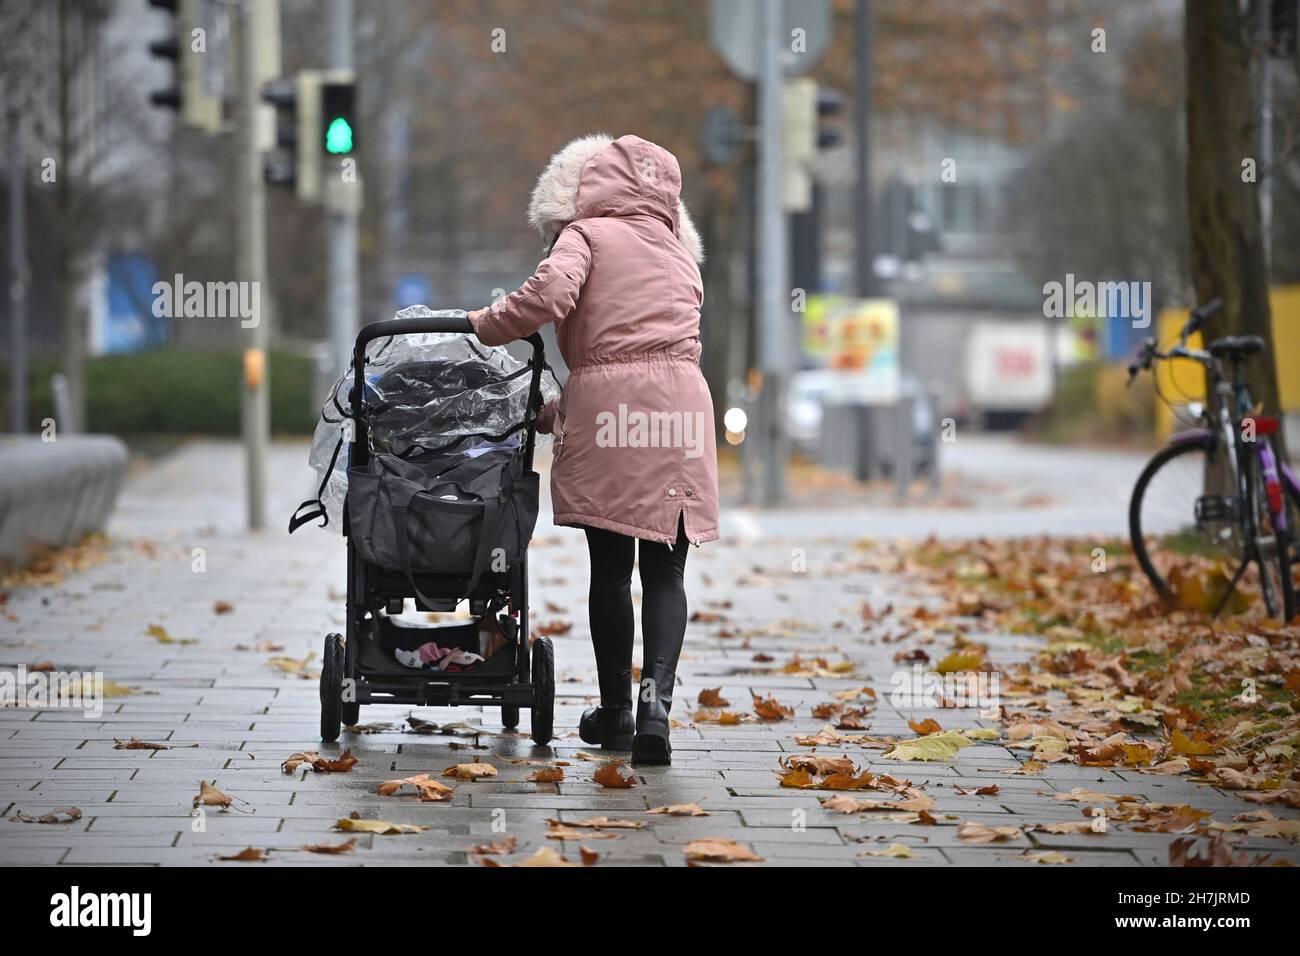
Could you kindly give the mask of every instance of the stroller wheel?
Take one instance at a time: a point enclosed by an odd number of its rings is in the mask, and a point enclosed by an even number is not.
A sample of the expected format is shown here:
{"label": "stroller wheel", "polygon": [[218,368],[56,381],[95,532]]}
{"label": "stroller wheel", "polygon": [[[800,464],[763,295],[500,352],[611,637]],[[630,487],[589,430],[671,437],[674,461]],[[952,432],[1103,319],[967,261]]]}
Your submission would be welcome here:
{"label": "stroller wheel", "polygon": [[343,726],[348,727],[358,724],[360,720],[360,704],[353,702],[344,702],[341,706],[341,722]]}
{"label": "stroller wheel", "polygon": [[518,727],[520,720],[520,708],[515,705],[503,705],[501,708],[501,718],[504,729],[512,730]]}
{"label": "stroller wheel", "polygon": [[323,663],[320,680],[320,695],[321,705],[320,732],[323,742],[333,742],[339,737],[342,719],[342,686],[344,666],[344,652],[342,636],[336,632],[326,636],[324,647]]}
{"label": "stroller wheel", "polygon": [[531,673],[534,695],[531,717],[532,729],[532,738],[535,744],[542,746],[549,744],[553,737],[553,722],[555,689],[554,672],[554,655],[553,646],[549,638],[541,637],[536,640],[532,648],[532,664]]}

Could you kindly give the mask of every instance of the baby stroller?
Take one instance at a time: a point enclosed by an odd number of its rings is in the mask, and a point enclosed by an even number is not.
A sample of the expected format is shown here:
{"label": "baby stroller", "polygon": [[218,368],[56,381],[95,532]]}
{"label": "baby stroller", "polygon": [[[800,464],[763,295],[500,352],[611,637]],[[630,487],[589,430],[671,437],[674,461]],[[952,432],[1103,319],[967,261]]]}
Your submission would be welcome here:
{"label": "baby stroller", "polygon": [[[390,366],[378,380],[367,376],[367,344],[379,338],[474,332],[464,313],[438,315],[425,310],[423,315],[377,322],[363,328],[356,340],[347,409],[333,399],[352,427],[341,528],[347,540],[346,630],[326,636],[320,686],[322,740],[336,741],[342,726],[358,724],[361,704],[383,703],[422,706],[499,705],[505,728],[518,727],[521,707],[532,708],[531,736],[538,746],[552,740],[555,687],[554,650],[548,637],[529,640],[527,547],[537,519],[539,483],[533,464],[537,414],[542,404],[543,341],[536,333],[528,337],[532,359],[506,378],[529,377],[523,417],[498,434],[472,433],[414,444],[397,441],[385,419],[396,403],[384,400],[398,388],[441,388],[451,403],[490,383],[494,368],[487,363],[422,361]],[[479,651],[483,623],[493,621],[506,643],[487,658],[464,667],[440,670],[412,661],[421,647],[436,646],[442,653]],[[471,620],[432,624],[399,623],[408,598],[422,611],[452,611],[467,600]],[[290,522],[290,531],[326,513],[320,499],[303,504]],[[322,486],[322,498],[344,442],[340,439]],[[471,356],[489,351],[470,338]],[[420,417],[425,431],[438,428],[428,415]]]}

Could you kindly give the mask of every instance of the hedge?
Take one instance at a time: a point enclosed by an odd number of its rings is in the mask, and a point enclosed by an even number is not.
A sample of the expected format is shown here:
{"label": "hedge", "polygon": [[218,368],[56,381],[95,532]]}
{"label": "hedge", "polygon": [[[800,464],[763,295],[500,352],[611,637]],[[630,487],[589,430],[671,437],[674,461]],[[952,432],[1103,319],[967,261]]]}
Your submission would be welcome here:
{"label": "hedge", "polygon": [[[87,431],[119,435],[160,433],[222,435],[240,434],[240,385],[242,374],[242,352],[232,349],[176,349],[97,357],[86,360]],[[315,411],[320,399],[313,395],[313,360],[299,353],[273,349],[270,355],[271,417],[273,433],[287,435],[309,434],[315,426]],[[56,358],[35,359],[29,369],[29,429],[37,431],[43,418],[54,417],[51,378],[61,365]],[[0,369],[0,422],[8,422],[8,364]]]}

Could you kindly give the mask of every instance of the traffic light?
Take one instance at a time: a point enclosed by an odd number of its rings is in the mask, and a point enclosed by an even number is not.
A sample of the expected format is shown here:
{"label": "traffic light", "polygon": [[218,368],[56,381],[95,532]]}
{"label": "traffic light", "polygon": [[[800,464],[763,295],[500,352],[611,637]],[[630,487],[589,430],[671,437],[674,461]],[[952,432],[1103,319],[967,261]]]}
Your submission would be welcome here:
{"label": "traffic light", "polygon": [[345,82],[323,82],[321,88],[321,103],[322,133],[325,152],[330,155],[343,156],[354,154],[356,146],[356,128],[354,112],[355,84],[349,80]]}
{"label": "traffic light", "polygon": [[208,37],[216,37],[215,24],[216,9],[209,0],[149,0],[149,5],[169,13],[173,18],[172,36],[148,44],[151,56],[174,62],[173,83],[169,88],[152,91],[149,99],[154,105],[175,110],[185,124],[208,133],[219,132],[223,119],[221,98],[213,92],[210,72],[217,73],[221,67],[219,51],[208,51]]}
{"label": "traffic light", "polygon": [[816,96],[817,128],[816,145],[818,149],[826,149],[839,145],[843,140],[843,131],[837,123],[827,122],[842,113],[844,106],[844,96],[839,91],[829,87],[818,87]]}
{"label": "traffic light", "polygon": [[844,98],[837,90],[820,86],[811,79],[801,78],[787,82],[784,92],[783,156],[784,172],[784,207],[790,214],[790,274],[793,287],[818,292],[823,288],[822,224],[825,201],[824,189],[817,181],[816,169],[819,150],[838,145],[843,138],[836,124],[825,122],[843,111]]}
{"label": "traffic light", "polygon": [[296,164],[297,136],[296,127],[297,92],[296,81],[289,79],[277,79],[263,86],[262,99],[275,108],[275,131],[273,139],[274,152],[264,160],[264,175],[267,183],[296,190],[297,175]]}
{"label": "traffic light", "polygon": [[[293,188],[296,197],[304,202],[331,204],[335,190],[323,188],[325,171],[334,172],[330,161],[354,156],[357,148],[354,78],[350,71],[301,71],[291,80],[277,80],[264,87],[262,98],[276,108],[276,154],[266,160],[265,173],[269,183]],[[327,182],[333,186],[333,176]]]}
{"label": "traffic light", "polygon": [[807,212],[811,209],[814,171],[818,150],[838,145],[843,136],[837,125],[825,121],[843,111],[843,95],[831,88],[821,87],[811,78],[788,79],[783,92],[783,147],[782,160],[784,168],[785,208],[791,212]]}
{"label": "traffic light", "polygon": [[783,119],[782,125],[783,207],[788,212],[807,212],[812,206],[812,165],[815,159],[816,145],[816,82],[808,78],[801,77],[786,81],[782,98]]}

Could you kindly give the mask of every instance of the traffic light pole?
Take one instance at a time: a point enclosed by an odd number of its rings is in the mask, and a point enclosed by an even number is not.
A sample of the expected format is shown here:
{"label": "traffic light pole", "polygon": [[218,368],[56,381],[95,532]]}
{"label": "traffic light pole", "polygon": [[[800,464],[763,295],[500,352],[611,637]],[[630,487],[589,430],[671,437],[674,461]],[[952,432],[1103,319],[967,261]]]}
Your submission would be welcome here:
{"label": "traffic light pole", "polygon": [[[329,223],[329,254],[328,307],[331,357],[337,372],[345,371],[360,325],[358,231],[358,210],[349,203],[339,208],[330,208],[327,214]],[[353,68],[353,0],[331,0],[330,15],[330,69],[350,72]],[[325,176],[340,176],[340,168],[336,166],[324,171]],[[331,195],[330,184],[325,183],[325,195]],[[301,144],[299,148],[308,148],[308,144]]]}
{"label": "traffic light pole", "polygon": [[781,60],[782,3],[778,0],[764,0],[759,14],[758,103],[758,178],[757,186],[759,359],[763,377],[759,399],[759,436],[763,464],[761,495],[762,504],[770,506],[782,503],[786,495],[786,460],[789,453],[785,414],[785,400],[792,348],[791,309],[789,281],[788,226],[783,208],[782,115],[783,74]]}
{"label": "traffic light pole", "polygon": [[239,51],[240,101],[238,134],[239,164],[238,200],[239,204],[238,271],[241,282],[255,283],[260,312],[250,330],[251,340],[244,351],[241,390],[241,425],[245,451],[247,522],[250,530],[260,530],[266,526],[266,475],[270,438],[269,361],[267,350],[270,339],[270,298],[267,286],[266,220],[263,159],[258,132],[258,116],[261,102],[258,45],[266,41],[257,27],[254,0],[244,0],[237,21]]}
{"label": "traffic light pole", "polygon": [[858,297],[872,297],[876,292],[874,268],[873,229],[871,202],[871,158],[870,127],[872,101],[871,13],[870,0],[857,0],[855,12],[855,45],[856,53],[854,107],[854,119],[856,166],[854,200],[855,278]]}

